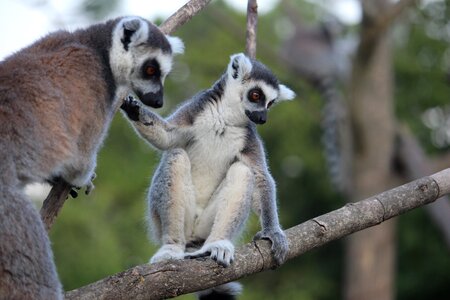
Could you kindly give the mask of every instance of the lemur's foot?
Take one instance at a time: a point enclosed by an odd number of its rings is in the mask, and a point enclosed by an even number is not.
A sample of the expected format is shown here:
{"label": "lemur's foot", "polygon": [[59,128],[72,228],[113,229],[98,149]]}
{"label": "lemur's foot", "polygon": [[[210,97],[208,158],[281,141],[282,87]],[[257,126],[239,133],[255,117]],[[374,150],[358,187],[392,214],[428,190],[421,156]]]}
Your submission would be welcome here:
{"label": "lemur's foot", "polygon": [[[62,183],[66,185],[70,185],[69,183],[60,176],[56,176],[46,180],[47,182],[48,183],[53,187],[57,185]],[[78,196],[78,192],[81,188],[77,186],[71,186],[71,189],[69,190],[69,194],[66,198],[66,200],[69,196],[69,195],[73,198],[77,198]]]}
{"label": "lemur's foot", "polygon": [[72,187],[70,191],[69,192],[70,196],[73,198],[77,198],[78,196],[78,191],[82,188],[78,187]]}
{"label": "lemur's foot", "polygon": [[277,264],[281,265],[286,259],[289,247],[288,242],[284,233],[281,229],[275,229],[273,230],[261,230],[254,236],[253,240],[266,239],[270,240],[272,244],[271,251]]}
{"label": "lemur's foot", "polygon": [[217,240],[219,241],[209,242],[204,244],[201,249],[191,253],[186,253],[185,258],[196,258],[200,257],[209,256],[218,263],[223,266],[227,267],[233,262],[234,258],[234,247],[232,243],[228,240]]}
{"label": "lemur's foot", "polygon": [[184,257],[184,247],[183,247],[179,245],[167,244],[165,245],[164,245],[154,254],[150,260],[150,263],[154,263],[169,260],[174,260],[183,259]]}
{"label": "lemur's foot", "polygon": [[120,108],[127,114],[128,118],[134,121],[138,121],[139,119],[140,109],[140,105],[138,101],[134,99],[131,95],[128,95],[124,100]]}
{"label": "lemur's foot", "polygon": [[85,194],[88,195],[95,189],[95,185],[93,184],[93,180],[94,181],[96,177],[96,173],[93,173],[90,180],[86,186]]}

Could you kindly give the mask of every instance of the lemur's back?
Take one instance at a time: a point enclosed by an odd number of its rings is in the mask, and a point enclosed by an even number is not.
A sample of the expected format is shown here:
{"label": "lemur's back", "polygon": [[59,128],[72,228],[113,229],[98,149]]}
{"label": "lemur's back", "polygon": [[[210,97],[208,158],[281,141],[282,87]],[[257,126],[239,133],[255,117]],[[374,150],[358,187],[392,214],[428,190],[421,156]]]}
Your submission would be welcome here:
{"label": "lemur's back", "polygon": [[[58,279],[46,230],[38,212],[23,192],[22,186],[31,181],[48,181],[63,180],[73,187],[86,187],[86,193],[92,190],[96,156],[111,120],[125,93],[132,92],[142,95],[147,104],[159,108],[162,104],[162,91],[164,79],[171,69],[173,54],[182,52],[183,46],[181,40],[164,35],[155,25],[139,17],[122,17],[70,33],[62,31],[51,34],[0,62],[0,298],[15,299],[62,299],[62,290]],[[159,65],[164,67],[154,72]]]}
{"label": "lemur's back", "polygon": [[2,157],[13,155],[19,177],[25,182],[32,180],[41,180],[57,167],[56,163],[67,159],[81,151],[88,151],[93,139],[99,138],[103,128],[108,94],[107,87],[102,76],[102,66],[96,53],[91,49],[77,42],[73,34],[59,32],[45,38],[15,54],[0,63],[0,137],[0,153]]}

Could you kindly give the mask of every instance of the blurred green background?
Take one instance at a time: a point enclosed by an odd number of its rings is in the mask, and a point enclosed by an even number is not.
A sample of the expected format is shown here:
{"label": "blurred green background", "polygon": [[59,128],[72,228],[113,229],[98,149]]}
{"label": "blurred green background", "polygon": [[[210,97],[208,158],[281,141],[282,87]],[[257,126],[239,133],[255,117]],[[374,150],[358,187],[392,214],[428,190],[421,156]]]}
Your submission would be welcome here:
{"label": "blurred green background", "polygon": [[[92,195],[68,200],[50,233],[59,274],[66,290],[74,289],[136,265],[146,263],[157,248],[147,239],[145,217],[145,199],[150,180],[160,155],[141,141],[120,113],[114,119],[108,136],[98,157],[96,188]],[[344,205],[345,201],[331,186],[323,153],[320,124],[323,102],[317,93],[276,58],[282,44],[286,20],[283,10],[278,6],[259,18],[257,58],[273,69],[282,82],[298,93],[296,100],[275,107],[270,111],[268,123],[258,128],[266,146],[272,172],[278,186],[279,211],[282,227],[287,228]],[[444,115],[449,111],[450,88],[449,70],[450,62],[450,1],[425,1],[419,10],[406,14],[407,25],[400,24],[394,31],[394,61],[396,114],[401,121],[407,122],[429,154],[444,153],[449,150],[448,143],[436,136],[437,127],[430,128],[423,121],[424,113],[433,109]],[[229,7],[222,1],[213,1],[211,5],[174,34],[185,40],[186,53],[176,58],[176,64],[165,85],[165,107],[157,112],[165,116],[181,101],[210,86],[224,71],[231,54],[245,51],[245,15]],[[450,297],[450,261],[449,250],[439,232],[421,208],[399,217],[396,291],[397,299],[445,299]],[[343,260],[343,241],[336,241],[290,261],[277,270],[258,274],[242,280],[244,286],[243,299],[338,299],[342,296]],[[311,1],[290,1],[305,21],[316,23],[323,20],[326,13],[323,7]],[[86,1],[85,14],[92,22],[102,19],[113,5],[108,1]],[[253,215],[239,243],[248,242],[259,228],[258,221]],[[357,26],[350,26],[345,30],[350,34],[357,31]],[[195,298],[190,295],[181,297],[189,300]],[[436,35],[436,30],[447,34]]]}

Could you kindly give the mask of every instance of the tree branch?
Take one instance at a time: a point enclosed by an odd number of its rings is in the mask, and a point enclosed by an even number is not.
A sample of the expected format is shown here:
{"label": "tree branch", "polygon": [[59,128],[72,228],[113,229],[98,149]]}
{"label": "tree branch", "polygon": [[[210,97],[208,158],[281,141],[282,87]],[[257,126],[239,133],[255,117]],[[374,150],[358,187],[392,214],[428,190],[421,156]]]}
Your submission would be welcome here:
{"label": "tree branch", "polygon": [[65,181],[61,180],[56,183],[52,188],[46,199],[44,201],[40,211],[41,217],[44,223],[46,230],[49,232],[56,218],[63,206],[67,198],[72,187]]}
{"label": "tree branch", "polygon": [[248,57],[252,58],[256,58],[256,47],[257,27],[257,23],[258,19],[257,10],[258,6],[257,4],[257,0],[248,0],[247,11],[247,20],[246,43],[246,53]]}
{"label": "tree branch", "polygon": [[195,15],[201,11],[211,0],[191,0],[173,14],[165,21],[159,26],[160,30],[166,34],[170,34],[183,25],[188,21]]}
{"label": "tree branch", "polygon": [[[45,200],[40,211],[41,217],[48,232],[50,230],[56,218],[63,206],[69,194],[71,187],[67,182],[59,181],[54,184],[49,194]],[[165,34],[169,34],[173,32],[188,21],[205,7],[212,0],[191,0],[169,17],[166,21],[161,24],[160,28]],[[123,90],[118,92],[119,97],[126,96]],[[120,106],[119,104],[115,109],[117,110]]]}
{"label": "tree branch", "polygon": [[[206,258],[191,260],[177,260],[154,264],[146,264],[138,266],[83,287],[66,293],[66,299],[162,299],[202,290],[276,267],[270,251],[270,242],[263,240],[246,244],[236,250],[234,263],[226,269],[210,259]],[[393,217],[397,216],[417,207],[430,203],[450,192],[450,169],[446,169],[440,172],[409,183],[361,201],[349,204],[339,209],[323,215],[286,230],[286,234],[290,245],[288,259],[298,256],[310,250],[352,233],[381,223]]]}

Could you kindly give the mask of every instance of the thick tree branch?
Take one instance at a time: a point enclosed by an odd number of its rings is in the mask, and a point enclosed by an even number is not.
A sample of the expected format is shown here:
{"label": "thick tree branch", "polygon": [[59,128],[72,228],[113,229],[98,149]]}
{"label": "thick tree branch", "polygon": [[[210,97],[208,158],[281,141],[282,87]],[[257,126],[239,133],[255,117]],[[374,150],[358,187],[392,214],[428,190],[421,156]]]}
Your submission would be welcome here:
{"label": "thick tree branch", "polygon": [[[66,299],[162,299],[172,297],[205,289],[276,267],[270,251],[270,242],[262,240],[246,244],[237,249],[234,262],[228,269],[220,266],[210,259],[204,259],[170,261],[163,263],[141,265],[78,289],[66,293]],[[446,194],[450,193],[450,168],[440,172],[409,183],[361,201],[349,204],[339,209],[323,215],[286,230],[290,246],[288,257],[290,259],[329,242],[363,229],[370,227],[415,208],[432,202]]]}
{"label": "thick tree branch", "polygon": [[[71,187],[68,183],[59,180],[52,188],[49,194],[43,204],[40,211],[41,217],[48,232],[50,230],[56,218],[63,206],[69,194]],[[188,21],[205,7],[212,0],[191,0],[182,7],[161,24],[160,28],[165,34],[169,34],[173,32]],[[117,93],[120,97],[127,94],[122,94],[123,90]],[[117,105],[116,112],[119,107],[121,105]]]}
{"label": "thick tree branch", "polygon": [[159,28],[166,34],[170,34],[183,25],[188,21],[195,15],[201,11],[211,0],[191,0],[173,14],[165,21],[161,24]]}
{"label": "thick tree branch", "polygon": [[248,57],[252,58],[256,58],[256,47],[257,27],[257,23],[258,19],[257,10],[258,6],[256,0],[248,0],[247,11],[247,20],[246,43],[246,53]]}

